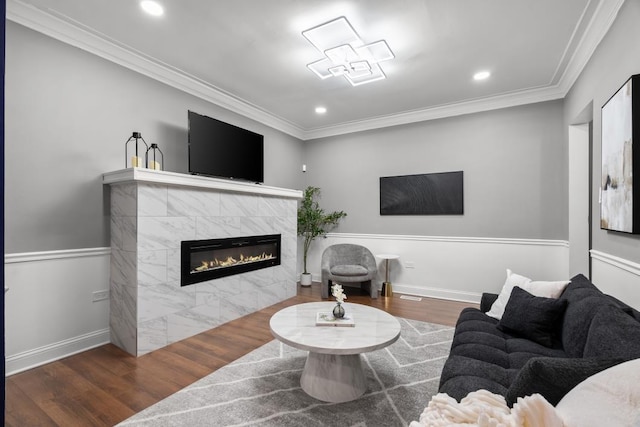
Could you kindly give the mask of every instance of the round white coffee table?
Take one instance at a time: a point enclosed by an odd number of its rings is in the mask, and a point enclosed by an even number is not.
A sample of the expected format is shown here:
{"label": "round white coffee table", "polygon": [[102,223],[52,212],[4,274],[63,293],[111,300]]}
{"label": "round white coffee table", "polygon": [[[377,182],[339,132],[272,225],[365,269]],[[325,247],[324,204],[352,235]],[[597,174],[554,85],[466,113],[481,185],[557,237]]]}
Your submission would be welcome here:
{"label": "round white coffee table", "polygon": [[360,304],[343,304],[348,316],[353,316],[356,326],[316,326],[316,313],[321,312],[329,312],[335,307],[335,302],[317,302],[297,305],[280,310],[271,317],[270,328],[272,333],[279,341],[296,348],[309,351],[300,382],[303,390],[311,396],[322,401],[337,403],[355,400],[366,392],[366,382],[360,354],[383,348],[395,342],[400,337],[400,324],[396,318],[381,310]]}

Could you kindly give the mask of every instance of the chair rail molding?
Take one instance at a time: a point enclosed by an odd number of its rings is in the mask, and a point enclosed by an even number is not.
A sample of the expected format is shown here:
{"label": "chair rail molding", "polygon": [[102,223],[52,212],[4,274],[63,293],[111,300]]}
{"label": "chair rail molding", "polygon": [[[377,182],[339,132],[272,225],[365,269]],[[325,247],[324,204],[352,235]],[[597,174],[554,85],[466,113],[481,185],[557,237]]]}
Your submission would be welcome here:
{"label": "chair rail molding", "polygon": [[592,249],[590,252],[591,258],[608,264],[615,267],[640,277],[640,264],[607,253]]}
{"label": "chair rail molding", "polygon": [[441,242],[481,243],[500,244],[527,245],[556,246],[569,247],[569,242],[565,240],[530,239],[520,238],[503,238],[481,237],[442,236],[412,235],[395,235],[373,234],[332,233],[328,233],[325,237],[344,238],[353,238],[379,240],[399,240],[418,241]]}
{"label": "chair rail molding", "polygon": [[591,280],[600,290],[621,300],[640,311],[640,264],[603,252],[596,250],[591,250],[592,272]]}
{"label": "chair rail molding", "polygon": [[18,253],[5,254],[5,264],[40,261],[45,260],[76,258],[97,256],[110,255],[111,251],[111,247],[98,247],[96,248],[89,248],[45,251]]}

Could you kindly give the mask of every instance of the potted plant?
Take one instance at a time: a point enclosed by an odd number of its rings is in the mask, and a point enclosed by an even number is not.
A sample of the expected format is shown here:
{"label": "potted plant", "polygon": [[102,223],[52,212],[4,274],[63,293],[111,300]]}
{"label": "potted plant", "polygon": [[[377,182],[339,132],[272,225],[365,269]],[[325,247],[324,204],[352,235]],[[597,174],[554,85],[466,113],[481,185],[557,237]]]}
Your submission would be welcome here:
{"label": "potted plant", "polygon": [[301,285],[306,286],[311,285],[311,275],[307,269],[307,255],[311,244],[316,237],[323,236],[331,229],[336,226],[340,219],[348,215],[342,211],[337,211],[327,214],[320,207],[317,199],[320,195],[320,188],[309,186],[304,191],[304,195],[297,213],[297,235],[303,237],[303,272],[301,276]]}

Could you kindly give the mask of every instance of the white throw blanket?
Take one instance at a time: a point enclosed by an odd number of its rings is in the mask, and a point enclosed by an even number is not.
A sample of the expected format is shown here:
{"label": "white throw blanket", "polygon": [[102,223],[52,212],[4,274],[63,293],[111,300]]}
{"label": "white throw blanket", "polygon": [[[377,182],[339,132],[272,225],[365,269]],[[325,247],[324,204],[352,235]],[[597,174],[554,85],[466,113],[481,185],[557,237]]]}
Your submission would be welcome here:
{"label": "white throw blanket", "polygon": [[563,427],[564,423],[553,406],[544,399],[541,395],[537,394],[518,399],[511,410],[503,397],[485,390],[479,390],[468,395],[459,402],[444,393],[439,393],[433,397],[421,415],[419,422],[413,421],[409,427],[446,427],[463,426],[496,427]]}
{"label": "white throw blanket", "polygon": [[624,427],[640,427],[640,358],[616,365],[586,379],[565,395],[555,408],[540,395],[536,394],[519,399],[510,411],[503,396],[484,390],[473,392],[458,402],[446,394],[440,393],[433,397],[421,415],[419,422],[413,421],[409,427],[477,426],[482,427],[595,427],[609,426]]}

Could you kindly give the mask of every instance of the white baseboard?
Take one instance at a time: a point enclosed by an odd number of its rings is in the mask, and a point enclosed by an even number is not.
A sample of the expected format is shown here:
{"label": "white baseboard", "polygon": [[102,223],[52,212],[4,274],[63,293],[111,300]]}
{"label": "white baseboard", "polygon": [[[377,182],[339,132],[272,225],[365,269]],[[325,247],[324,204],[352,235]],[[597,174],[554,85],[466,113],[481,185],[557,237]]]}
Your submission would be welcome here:
{"label": "white baseboard", "polygon": [[423,297],[440,299],[463,302],[475,303],[479,304],[481,299],[481,294],[473,292],[469,292],[449,289],[429,287],[417,287],[409,285],[399,284],[392,283],[392,287],[394,294],[403,294]]}
{"label": "white baseboard", "polygon": [[106,344],[110,342],[110,333],[109,329],[101,330],[55,343],[27,351],[7,357],[5,363],[6,376],[12,375],[85,351]]}

